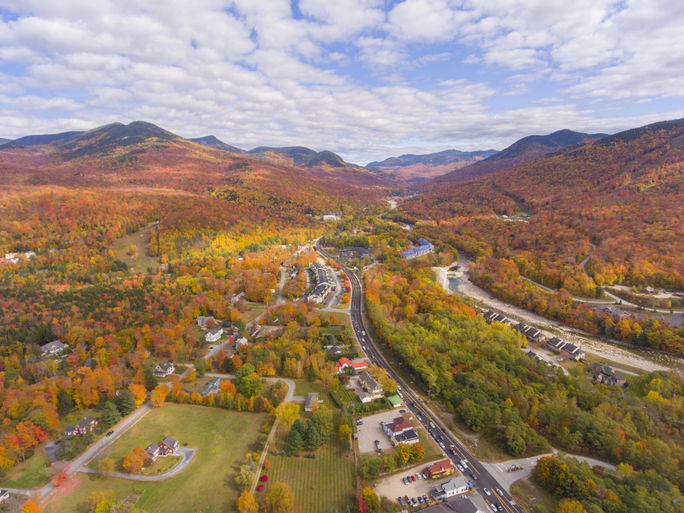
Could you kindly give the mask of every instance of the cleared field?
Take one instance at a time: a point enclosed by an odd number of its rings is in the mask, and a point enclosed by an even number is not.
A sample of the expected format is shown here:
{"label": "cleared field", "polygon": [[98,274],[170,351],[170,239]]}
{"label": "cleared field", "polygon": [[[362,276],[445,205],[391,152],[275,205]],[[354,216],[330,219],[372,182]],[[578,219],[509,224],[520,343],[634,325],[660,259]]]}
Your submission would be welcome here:
{"label": "cleared field", "polygon": [[515,481],[511,487],[511,493],[515,500],[527,511],[535,511],[533,507],[540,511],[555,511],[556,507],[556,502],[553,497],[535,483],[529,478]]}
{"label": "cleared field", "polygon": [[[316,459],[300,457],[280,456],[268,455],[272,465],[270,471],[264,473],[269,474],[269,483],[280,481],[287,483],[293,490],[295,497],[295,513],[324,513],[335,512],[344,513],[348,505],[354,512],[354,493],[355,481],[353,461],[348,457],[342,455],[342,451],[334,439],[316,451]],[[285,437],[285,431],[279,433],[279,438]]]}
{"label": "cleared field", "polygon": [[238,493],[234,480],[234,476],[245,453],[253,449],[266,415],[241,412],[191,405],[168,404],[151,412],[113,444],[100,458],[110,457],[118,461],[132,448],[138,446],[144,447],[169,435],[175,438],[182,444],[197,448],[197,454],[186,470],[171,478],[155,482],[143,482],[112,478],[101,479],[80,474],[73,483],[67,483],[63,492],[58,492],[45,509],[46,513],[81,513],[86,499],[92,492],[111,490],[119,501],[137,493],[140,495],[135,506],[150,513],[210,511],[231,511]]}
{"label": "cleared field", "polygon": [[54,473],[44,451],[43,446],[37,449],[32,457],[12,468],[7,475],[0,483],[1,487],[13,488],[30,489],[45,484],[51,478]]}
{"label": "cleared field", "polygon": [[[148,225],[138,231],[123,237],[114,242],[112,249],[116,255],[117,259],[127,264],[134,272],[143,273],[147,271],[148,267],[155,267],[159,265],[159,260],[155,257],[151,257],[147,254],[151,232],[153,227],[152,225]],[[134,255],[129,255],[129,248],[134,245],[136,249]]]}

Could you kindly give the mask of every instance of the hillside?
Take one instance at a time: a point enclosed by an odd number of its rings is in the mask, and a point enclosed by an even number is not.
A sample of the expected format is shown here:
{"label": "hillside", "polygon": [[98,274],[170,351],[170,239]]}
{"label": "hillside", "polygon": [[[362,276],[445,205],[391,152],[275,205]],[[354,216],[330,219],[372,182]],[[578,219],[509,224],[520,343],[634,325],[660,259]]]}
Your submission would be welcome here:
{"label": "hillside", "polygon": [[[473,269],[485,288],[499,291],[507,300],[556,318],[569,315],[567,308],[568,295],[555,299],[531,289],[520,280],[520,274],[553,289],[564,289],[572,294],[592,298],[601,296],[603,287],[618,284],[640,287],[651,286],[684,291],[684,231],[681,221],[684,215],[684,120],[675,120],[634,129],[560,151],[466,183],[457,183],[421,194],[402,204],[403,211],[416,219],[439,221],[440,227],[433,235],[445,238],[470,256],[485,259]],[[599,328],[615,338],[680,352],[684,350],[681,334],[671,339],[647,339],[644,326],[652,326],[654,316],[661,323],[677,324],[675,319],[635,313],[630,317],[642,323],[638,329],[623,326],[618,334],[604,324]],[[592,330],[603,314],[584,311],[575,304],[572,325]]]}
{"label": "hillside", "polygon": [[237,147],[225,143],[214,136],[211,135],[198,138],[192,138],[188,140],[206,146],[227,151],[234,153],[240,153],[238,154],[246,153],[245,151]]}
{"label": "hillside", "polygon": [[231,197],[246,195],[253,201],[260,197],[276,204],[280,198],[295,211],[320,212],[329,208],[339,209],[339,203],[347,198],[357,202],[374,197],[384,190],[379,179],[372,181],[363,175],[355,182],[352,172],[330,173],[316,173],[289,165],[264,161],[249,155],[240,155],[197,144],[149,123],[137,121],[126,125],[115,123],[84,132],[24,137],[0,147],[0,183],[7,185],[51,185],[89,187],[145,187],[180,190],[197,194],[226,194]]}
{"label": "hillside", "polygon": [[485,159],[496,154],[496,150],[490,150],[466,152],[451,149],[435,153],[418,155],[407,154],[396,157],[391,157],[382,161],[370,162],[366,168],[379,171],[410,181],[414,181],[436,177]]}
{"label": "hillside", "polygon": [[528,136],[519,140],[503,150],[489,157],[436,178],[436,182],[440,184],[447,182],[453,183],[461,182],[500,171],[521,164],[562,149],[602,138],[606,134],[587,134],[564,129],[545,136],[536,135]]}

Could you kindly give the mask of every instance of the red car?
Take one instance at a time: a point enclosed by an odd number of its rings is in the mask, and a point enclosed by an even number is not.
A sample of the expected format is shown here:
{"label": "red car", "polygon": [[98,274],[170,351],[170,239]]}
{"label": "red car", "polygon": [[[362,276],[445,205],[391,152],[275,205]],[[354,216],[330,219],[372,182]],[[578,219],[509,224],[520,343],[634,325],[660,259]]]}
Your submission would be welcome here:
{"label": "red car", "polygon": [[416,480],[415,476],[413,475],[410,476],[412,481],[415,482]]}

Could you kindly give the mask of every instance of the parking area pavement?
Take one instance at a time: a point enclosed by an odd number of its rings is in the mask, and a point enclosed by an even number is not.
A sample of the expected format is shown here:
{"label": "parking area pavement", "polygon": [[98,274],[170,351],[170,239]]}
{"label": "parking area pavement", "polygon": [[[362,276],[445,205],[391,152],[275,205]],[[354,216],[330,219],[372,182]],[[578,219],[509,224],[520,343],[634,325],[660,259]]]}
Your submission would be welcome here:
{"label": "parking area pavement", "polygon": [[359,451],[360,454],[376,452],[374,440],[378,440],[383,451],[393,449],[388,436],[383,432],[380,422],[392,422],[392,420],[401,414],[397,411],[387,411],[378,414],[367,416],[362,418],[363,424],[356,426],[357,430]]}
{"label": "parking area pavement", "polygon": [[[385,496],[393,502],[397,502],[397,497],[402,497],[417,498],[424,495],[430,498],[430,491],[447,479],[438,479],[434,480],[430,479],[419,478],[415,475],[418,473],[422,474],[427,467],[427,463],[423,463],[409,468],[378,481],[374,489],[378,496]],[[402,479],[411,475],[415,477],[415,480],[405,485]]]}

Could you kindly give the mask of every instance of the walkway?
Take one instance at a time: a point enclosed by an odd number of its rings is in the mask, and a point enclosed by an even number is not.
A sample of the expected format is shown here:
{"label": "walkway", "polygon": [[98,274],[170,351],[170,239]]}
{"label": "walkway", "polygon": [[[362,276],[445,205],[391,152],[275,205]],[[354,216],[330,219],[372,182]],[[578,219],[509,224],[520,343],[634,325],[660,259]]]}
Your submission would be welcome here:
{"label": "walkway", "polygon": [[[177,454],[181,455],[182,458],[180,462],[168,472],[155,476],[151,476],[139,475],[116,472],[108,473],[107,476],[138,481],[160,481],[175,476],[184,470],[190,463],[194,457],[196,452],[196,448],[187,448],[183,447],[178,449]],[[97,474],[101,474],[97,470],[86,467],[82,467],[77,470],[82,473]]]}
{"label": "walkway", "polygon": [[278,419],[275,418],[274,422],[261,454],[259,461],[256,468],[255,474],[255,478],[250,488],[250,492],[254,493],[259,481],[265,458],[268,453],[268,448],[277,430],[278,423]]}

